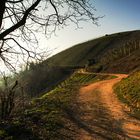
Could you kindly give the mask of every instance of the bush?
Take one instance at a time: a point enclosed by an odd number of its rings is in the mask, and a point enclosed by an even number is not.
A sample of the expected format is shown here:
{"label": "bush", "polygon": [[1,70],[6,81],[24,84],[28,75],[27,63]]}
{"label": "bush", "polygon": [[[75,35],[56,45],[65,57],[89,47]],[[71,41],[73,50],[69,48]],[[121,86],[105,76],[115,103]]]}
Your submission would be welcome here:
{"label": "bush", "polygon": [[8,85],[8,79],[5,75],[3,78],[4,82],[4,87],[2,88],[1,86],[0,93],[0,115],[1,119],[7,119],[11,114],[14,108],[15,104],[15,89],[18,84],[17,80],[14,85],[11,87]]}
{"label": "bush", "polygon": [[95,64],[95,65],[87,67],[86,70],[86,71],[91,72],[95,72],[96,73],[100,72],[103,68],[104,67],[100,64]]}

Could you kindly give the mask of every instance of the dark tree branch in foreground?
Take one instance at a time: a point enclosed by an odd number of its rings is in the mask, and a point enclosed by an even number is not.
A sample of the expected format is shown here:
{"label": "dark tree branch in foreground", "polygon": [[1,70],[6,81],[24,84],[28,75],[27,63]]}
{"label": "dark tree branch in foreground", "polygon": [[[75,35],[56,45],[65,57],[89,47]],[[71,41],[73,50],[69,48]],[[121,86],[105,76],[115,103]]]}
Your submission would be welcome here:
{"label": "dark tree branch in foreground", "polygon": [[94,14],[96,10],[92,5],[89,0],[1,0],[0,11],[0,57],[3,62],[7,65],[11,67],[13,67],[12,62],[18,60],[24,60],[26,63],[29,59],[29,61],[33,59],[41,59],[41,54],[36,52],[38,47],[38,42],[36,37],[37,33],[41,33],[44,32],[46,36],[46,37],[50,37],[56,30],[64,27],[65,26],[69,25],[69,23],[74,23],[77,27],[78,29],[80,21],[89,21],[89,20],[93,22],[93,24],[97,24],[98,18]]}

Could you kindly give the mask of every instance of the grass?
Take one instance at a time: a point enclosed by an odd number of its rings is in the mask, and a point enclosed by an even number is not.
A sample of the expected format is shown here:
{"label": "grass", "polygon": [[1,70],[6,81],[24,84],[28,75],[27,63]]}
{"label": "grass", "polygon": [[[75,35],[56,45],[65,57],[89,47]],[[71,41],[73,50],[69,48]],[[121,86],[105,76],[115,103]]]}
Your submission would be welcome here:
{"label": "grass", "polygon": [[64,131],[69,131],[65,127],[66,122],[67,118],[65,111],[68,107],[69,108],[75,99],[77,94],[77,92],[82,83],[83,84],[84,84],[92,80],[97,75],[85,75],[76,73],[56,87],[55,89],[39,98],[34,100],[33,102],[34,106],[38,106],[27,112],[27,116],[33,116],[28,118],[33,118],[34,114],[36,116],[38,116],[39,113],[39,117],[38,119],[42,121],[45,125],[46,124],[45,128],[44,127],[44,125],[42,131],[39,127],[41,133],[43,133],[44,128],[45,129],[43,137],[48,137],[48,139],[52,139],[53,140],[57,138],[58,139],[65,139],[65,135],[63,134],[69,135]]}
{"label": "grass", "polygon": [[19,116],[15,116],[14,118],[9,121],[3,122],[1,120],[0,127],[0,139],[4,139],[17,140],[21,139],[28,140],[28,139],[33,140],[45,140],[43,139],[52,140],[57,140],[62,139],[64,140],[73,136],[74,135],[70,128],[70,123],[67,115],[67,110],[72,107],[77,95],[80,86],[89,84],[89,83],[98,81],[108,79],[108,76],[100,76],[102,75],[97,76],[94,74],[86,74],[74,73],[66,80],[59,85],[53,90],[49,92],[38,98],[35,98],[32,102],[30,106]]}
{"label": "grass", "polygon": [[[140,61],[137,61],[140,55],[139,50],[135,51],[131,56],[126,56],[122,57],[124,58],[123,60],[121,55],[120,57],[120,50],[123,50],[124,46],[125,45],[131,42],[139,41],[140,37],[140,31],[129,31],[131,32],[126,32],[113,34],[111,35],[105,36],[92,40],[78,44],[53,56],[47,60],[46,61],[49,65],[60,66],[85,66],[86,63],[87,65],[88,59],[95,59],[96,63],[101,63],[102,59],[106,59],[106,60],[109,64],[107,65],[102,62],[103,70],[105,71],[106,69],[111,72],[119,72],[121,73],[130,72],[140,65]],[[116,57],[117,54],[117,58],[114,60],[113,54],[112,52],[114,52]],[[132,47],[135,46],[131,44]],[[117,50],[118,51],[113,51],[113,50]],[[128,48],[127,45],[126,48]],[[128,52],[127,55],[129,55]],[[110,51],[111,53],[109,54]],[[120,65],[121,62],[121,67]]]}
{"label": "grass", "polygon": [[127,78],[123,79],[122,81],[117,84],[116,84],[114,88],[117,95],[119,99],[129,107],[130,107],[131,111],[131,114],[138,118],[140,118],[140,72],[137,72],[132,74]]}
{"label": "grass", "polygon": [[32,97],[40,95],[42,92],[51,90],[69,76],[75,69],[82,68],[87,64],[89,59],[91,59],[95,60],[95,64],[93,66],[88,68],[91,69],[95,72],[100,72],[100,71],[104,72],[117,73],[128,73],[133,71],[134,70],[140,69],[140,49],[139,51],[137,46],[136,49],[131,49],[133,50],[130,56],[128,52],[128,50],[126,55],[124,55],[120,56],[120,55],[124,50],[124,46],[129,49],[127,45],[128,44],[134,48],[135,48],[135,45],[136,41],[140,44],[139,42],[140,38],[140,31],[130,31],[132,32],[128,32],[118,33],[106,36],[104,35],[103,37],[92,40],[79,44],[76,45],[64,51],[57,54],[46,60],[41,63],[37,64],[31,63],[28,69],[21,71],[18,75],[11,79],[15,80],[19,79],[19,81],[24,88],[25,92],[28,95]]}

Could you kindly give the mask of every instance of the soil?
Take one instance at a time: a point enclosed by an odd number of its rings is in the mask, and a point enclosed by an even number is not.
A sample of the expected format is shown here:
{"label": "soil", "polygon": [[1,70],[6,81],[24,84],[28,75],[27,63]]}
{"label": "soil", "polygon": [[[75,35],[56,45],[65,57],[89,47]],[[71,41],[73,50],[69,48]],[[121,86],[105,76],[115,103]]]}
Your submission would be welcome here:
{"label": "soil", "polygon": [[123,78],[127,77],[128,76],[124,74],[114,74],[118,77],[110,80],[106,80],[95,83],[82,87],[79,92],[77,102],[75,106],[76,110],[71,118],[73,121],[77,126],[77,135],[76,140],[140,140],[140,120],[138,120],[132,117],[127,113],[129,108],[127,108],[124,104],[119,101],[116,95],[113,91],[113,86]]}

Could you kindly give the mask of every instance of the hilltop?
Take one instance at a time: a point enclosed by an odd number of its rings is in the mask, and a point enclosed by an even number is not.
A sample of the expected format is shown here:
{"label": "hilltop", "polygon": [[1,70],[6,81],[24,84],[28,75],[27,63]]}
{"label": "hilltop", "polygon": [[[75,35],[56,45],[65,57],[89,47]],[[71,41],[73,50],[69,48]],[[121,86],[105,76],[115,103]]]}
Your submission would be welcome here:
{"label": "hilltop", "polygon": [[117,34],[108,35],[92,40],[76,45],[70,48],[55,55],[50,58],[39,64],[32,64],[31,62],[29,69],[24,71],[20,73],[20,81],[24,86],[25,90],[28,94],[33,96],[36,95],[40,95],[40,93],[43,93],[52,89],[71,75],[75,69],[75,68],[84,67],[89,63],[89,59],[93,61],[93,64],[87,67],[87,71],[93,72],[124,73],[130,73],[135,71],[140,70],[140,31],[128,31],[130,32],[115,33]]}
{"label": "hilltop", "polygon": [[140,40],[140,30],[135,30],[137,31],[131,31],[118,33],[112,34],[111,35],[107,34],[105,36],[92,40],[76,45],[53,56],[51,58],[47,59],[45,63],[48,63],[49,65],[56,66],[78,66],[82,67],[86,65],[87,64],[89,59],[93,59],[95,61],[96,65],[102,65],[102,71],[119,73],[127,73],[140,69]]}

